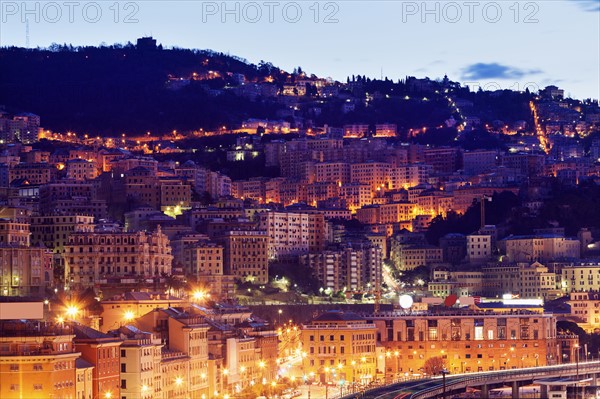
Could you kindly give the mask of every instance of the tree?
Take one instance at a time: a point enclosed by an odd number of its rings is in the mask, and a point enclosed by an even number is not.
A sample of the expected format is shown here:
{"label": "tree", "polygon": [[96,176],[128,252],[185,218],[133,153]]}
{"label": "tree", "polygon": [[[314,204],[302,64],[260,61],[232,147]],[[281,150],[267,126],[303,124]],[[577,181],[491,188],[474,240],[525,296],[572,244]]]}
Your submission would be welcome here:
{"label": "tree", "polygon": [[441,373],[446,367],[445,362],[443,358],[438,356],[429,358],[425,362],[423,368],[424,373],[431,375],[436,375]]}

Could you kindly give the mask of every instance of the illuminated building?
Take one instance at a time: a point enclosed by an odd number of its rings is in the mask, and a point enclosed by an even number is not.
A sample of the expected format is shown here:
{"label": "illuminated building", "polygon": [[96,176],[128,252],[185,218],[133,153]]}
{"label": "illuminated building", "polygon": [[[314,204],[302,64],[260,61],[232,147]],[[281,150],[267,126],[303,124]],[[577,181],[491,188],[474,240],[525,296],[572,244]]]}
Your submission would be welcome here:
{"label": "illuminated building", "polygon": [[200,281],[200,276],[221,275],[223,274],[223,247],[206,240],[204,241],[196,241],[195,243],[189,244],[183,249],[183,261],[184,273],[189,276],[195,276],[197,281]]}
{"label": "illuminated building", "polygon": [[580,259],[580,254],[581,244],[579,240],[558,235],[548,234],[542,235],[518,236],[510,236],[498,242],[504,244],[507,257],[514,262],[551,261],[557,259]]}
{"label": "illuminated building", "polygon": [[28,247],[30,244],[30,227],[29,223],[7,219],[0,219],[0,246],[15,246]]}
{"label": "illuminated building", "polygon": [[571,308],[571,315],[577,319],[577,325],[590,333],[597,333],[600,329],[600,291],[587,291],[585,292],[571,292],[568,303]]}
{"label": "illuminated building", "polygon": [[65,277],[69,285],[82,288],[94,286],[101,279],[120,277],[136,278],[157,276],[163,273],[170,274],[172,262],[171,249],[168,238],[164,235],[159,227],[157,231],[152,233],[141,232],[129,233],[120,232],[92,233],[72,233],[64,249],[63,258],[65,265]]}
{"label": "illuminated building", "polygon": [[483,277],[483,281],[482,294],[492,297],[497,297],[506,294],[511,294],[518,295],[523,298],[543,298],[547,300],[555,299],[561,296],[560,290],[556,288],[556,274],[549,271],[547,267],[537,262],[530,263],[521,262],[516,264],[495,263],[482,267]]}
{"label": "illuminated building", "polygon": [[344,128],[344,138],[361,138],[366,136],[369,130],[369,125],[365,124],[350,124],[348,125],[344,125],[343,130]]}
{"label": "illuminated building", "polygon": [[351,210],[355,210],[364,206],[371,204],[372,200],[372,194],[370,186],[368,184],[354,183],[350,183],[348,184],[342,184],[339,188],[339,196],[346,201],[347,207]]}
{"label": "illuminated building", "polygon": [[425,363],[430,357],[441,357],[450,373],[496,370],[549,365],[560,363],[560,355],[561,337],[557,334],[556,317],[551,314],[523,311],[498,314],[487,312],[452,309],[436,313],[410,314],[399,312],[368,316],[368,320],[375,324],[386,352],[386,377],[388,381],[399,377],[416,373],[422,374]]}
{"label": "illuminated building", "polygon": [[149,292],[131,291],[108,299],[104,299],[99,303],[102,307],[101,319],[102,319],[101,331],[104,332],[118,328],[147,313],[155,309],[165,309],[171,307],[181,307],[188,303],[187,301],[162,292]]}
{"label": "illuminated building", "polygon": [[356,210],[356,217],[361,223],[370,224],[380,224],[395,223],[403,221],[411,221],[416,216],[417,208],[416,204],[403,202],[366,206]]}
{"label": "illuminated building", "polygon": [[327,311],[301,327],[301,337],[303,352],[307,355],[302,358],[302,367],[306,374],[314,373],[320,382],[325,383],[333,382],[337,384],[341,382],[366,384],[377,379],[378,374],[384,371],[377,369],[377,356],[376,352],[377,338],[377,331],[375,325],[355,313],[335,311]]}
{"label": "illuminated building", "polygon": [[83,159],[73,159],[66,162],[67,179],[72,179],[76,181],[82,181],[94,179],[97,175],[97,170],[93,162]]}
{"label": "illuminated building", "polygon": [[268,234],[264,231],[247,230],[249,231],[234,231],[226,232],[223,237],[224,247],[224,264],[226,273],[232,275],[236,278],[253,282],[259,284],[265,284],[268,282],[269,238]]}
{"label": "illuminated building", "polygon": [[139,168],[145,169],[149,171],[152,175],[156,175],[158,168],[158,161],[152,158],[148,157],[130,157],[128,158],[121,158],[114,160],[111,164],[110,170],[117,172],[128,172],[134,169]]}
{"label": "illuminated building", "polygon": [[161,211],[165,212],[168,215],[173,217],[182,214],[183,210],[189,209],[191,204],[191,185],[187,184],[177,179],[160,179],[160,199]]}
{"label": "illuminated building", "polygon": [[52,261],[52,255],[50,251],[43,247],[20,247],[0,245],[0,294],[6,296],[32,296],[43,297],[46,293],[46,289],[52,285],[54,279]]}
{"label": "illuminated building", "polygon": [[201,399],[202,394],[208,397],[209,393],[208,366],[209,355],[208,350],[208,331],[210,327],[204,316],[195,313],[191,310],[187,311],[181,309],[169,308],[167,309],[156,309],[142,316],[136,320],[136,326],[141,330],[151,332],[165,342],[161,356],[161,380],[164,397],[182,399],[188,398]]}
{"label": "illuminated building", "polygon": [[183,261],[184,273],[195,280],[203,290],[207,290],[209,295],[213,298],[222,298],[231,297],[234,293],[234,276],[230,275],[224,275],[224,261],[223,246],[204,240],[186,245],[183,250]]}
{"label": "illuminated building", "polygon": [[370,185],[372,192],[378,191],[378,189],[382,190],[390,188],[390,165],[382,162],[367,162],[365,163],[357,163],[351,164],[350,177],[350,181],[354,183],[361,183]]}
{"label": "illuminated building", "polygon": [[400,270],[412,270],[420,266],[428,266],[433,264],[442,263],[443,258],[442,253],[442,249],[437,247],[421,243],[403,243],[395,239],[391,240],[390,255],[390,259],[396,266]]}
{"label": "illuminated building", "polygon": [[351,183],[351,164],[344,162],[324,162],[320,163],[315,163],[315,182],[333,182],[340,183],[343,185]]}
{"label": "illuminated building", "polygon": [[162,386],[161,381],[161,351],[162,345],[161,341],[150,333],[141,330],[130,324],[110,333],[123,341],[120,347],[120,359],[121,363],[120,378],[121,398],[132,399],[151,399],[157,397],[161,397]]}
{"label": "illuminated building", "polygon": [[260,228],[267,231],[269,238],[269,255],[274,258],[298,255],[323,250],[325,242],[325,224],[324,217],[321,213],[295,212],[288,211],[284,212],[271,211],[260,214]]}
{"label": "illuminated building", "polygon": [[32,185],[40,185],[49,183],[54,179],[57,173],[57,169],[52,165],[45,163],[19,163],[19,164],[9,168],[9,174],[8,181],[13,182],[14,180],[23,179],[27,180]]}
{"label": "illuminated building", "polygon": [[0,372],[2,379],[0,386],[0,398],[9,399],[55,397],[76,398],[76,359],[81,355],[74,349],[72,330],[64,328],[62,324],[47,324],[35,321],[16,321],[2,320],[0,324]]}
{"label": "illuminated building", "polygon": [[152,207],[158,209],[160,202],[160,192],[156,187],[160,187],[158,183],[158,179],[151,170],[141,167],[136,167],[125,172],[125,191],[127,198],[135,201],[139,205]]}
{"label": "illuminated building", "polygon": [[596,261],[587,262],[583,262],[570,263],[560,263],[558,262],[554,265],[561,271],[556,273],[560,275],[561,280],[560,287],[564,293],[594,291],[600,291],[600,263]]}
{"label": "illuminated building", "polygon": [[395,124],[388,123],[384,124],[376,124],[375,127],[375,132],[374,137],[384,137],[382,138],[391,137],[395,137],[397,133],[397,125]]}
{"label": "illuminated building", "polygon": [[[446,272],[445,272],[434,272],[434,276],[434,279],[428,283],[428,291],[435,297],[445,298],[452,294],[460,296],[466,296],[481,295],[483,287],[483,273],[476,271],[464,271]],[[435,273],[439,274],[435,277]]]}
{"label": "illuminated building", "polygon": [[69,235],[76,232],[81,232],[92,233],[94,230],[94,217],[81,215],[67,214],[56,214],[58,215],[36,216],[31,216],[31,241],[32,245],[43,245],[54,252],[59,254],[63,252],[65,246],[68,242]]}
{"label": "illuminated building", "polygon": [[311,205],[316,206],[318,201],[321,201],[329,199],[338,197],[339,195],[340,188],[338,184],[334,182],[320,182],[316,183],[313,183],[306,185],[306,202]]}
{"label": "illuminated building", "polygon": [[93,392],[93,398],[119,398],[121,385],[120,374],[122,368],[120,354],[120,346],[122,342],[119,338],[112,336],[82,325],[74,324],[73,327],[75,337],[73,342],[77,351],[81,352],[81,358],[92,364],[94,367],[92,374]]}
{"label": "illuminated building", "polygon": [[76,367],[76,393],[75,398],[80,399],[78,398],[85,399],[92,398],[93,392],[93,370],[94,366],[92,364],[81,358],[77,358],[75,363]]}
{"label": "illuminated building", "polygon": [[486,262],[490,259],[492,254],[491,245],[491,236],[483,234],[472,234],[466,236],[467,242],[467,257],[470,263]]}
{"label": "illuminated building", "polygon": [[400,165],[396,167],[392,167],[390,170],[390,189],[396,190],[401,189],[407,189],[427,182],[427,178],[433,173],[433,168],[431,165],[421,164],[411,164],[409,165]]}
{"label": "illuminated building", "polygon": [[338,248],[332,248],[316,253],[312,253],[301,256],[300,261],[310,269],[324,289],[329,289],[334,292],[345,291],[363,291],[376,286],[377,280],[381,274],[382,262],[382,253],[380,247],[372,245],[360,245],[356,244]]}

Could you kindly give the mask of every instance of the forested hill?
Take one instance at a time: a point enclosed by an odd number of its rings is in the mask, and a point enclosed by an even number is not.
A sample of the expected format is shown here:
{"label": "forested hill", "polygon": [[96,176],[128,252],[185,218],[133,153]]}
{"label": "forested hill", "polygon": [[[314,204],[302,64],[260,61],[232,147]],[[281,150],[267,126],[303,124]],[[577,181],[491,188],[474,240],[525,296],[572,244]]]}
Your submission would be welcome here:
{"label": "forested hill", "polygon": [[169,90],[166,83],[170,77],[189,76],[195,73],[202,75],[212,71],[221,71],[222,79],[212,79],[208,85],[225,86],[235,73],[244,74],[248,80],[262,81],[268,75],[278,76],[283,75],[278,69],[267,63],[253,65],[240,58],[210,51],[175,49],[164,50],[160,47],[148,50],[137,49],[135,45],[75,48],[67,45],[54,45],[47,49],[0,48],[0,104],[29,111],[40,115],[44,126],[63,131],[70,130],[112,133],[119,131],[137,133],[149,130],[188,129],[203,126],[207,128],[216,127],[226,121],[234,122],[245,117],[268,117],[274,110],[266,104],[255,103],[233,96],[210,97],[206,85],[194,81],[179,91]]}

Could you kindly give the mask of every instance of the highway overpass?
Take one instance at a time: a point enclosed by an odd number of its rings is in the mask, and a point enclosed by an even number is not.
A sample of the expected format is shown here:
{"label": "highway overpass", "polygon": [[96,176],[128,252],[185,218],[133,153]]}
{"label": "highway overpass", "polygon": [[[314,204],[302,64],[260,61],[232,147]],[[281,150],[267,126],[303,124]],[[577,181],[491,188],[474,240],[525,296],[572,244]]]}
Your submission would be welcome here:
{"label": "highway overpass", "polygon": [[575,399],[573,395],[585,386],[597,386],[600,379],[600,361],[590,361],[547,366],[473,373],[448,375],[444,378],[440,377],[428,378],[397,383],[351,394],[345,395],[342,399],[414,399],[443,398],[445,391],[447,399],[460,392],[465,392],[467,388],[475,388],[481,390],[481,397],[485,398],[489,397],[489,390],[502,386],[512,386],[512,398],[519,398],[519,386],[535,383],[541,385],[540,399],[548,399],[548,387],[570,387],[568,399]]}

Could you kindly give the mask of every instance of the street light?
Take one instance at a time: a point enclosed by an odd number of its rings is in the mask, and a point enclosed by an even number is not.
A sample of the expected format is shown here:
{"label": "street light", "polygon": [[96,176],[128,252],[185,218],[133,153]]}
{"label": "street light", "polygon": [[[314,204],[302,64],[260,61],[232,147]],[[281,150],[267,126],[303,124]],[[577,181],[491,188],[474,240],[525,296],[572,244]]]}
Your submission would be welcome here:
{"label": "street light", "polygon": [[579,344],[574,344],[574,348],[576,349],[575,357],[576,361],[576,376],[575,391],[576,395],[574,396],[578,397],[579,391],[578,393],[579,377],[579,348],[580,348]]}
{"label": "street light", "polygon": [[352,386],[352,393],[354,393],[355,389],[355,374],[356,368],[355,370],[356,362],[355,360],[352,360],[351,363],[353,369]]}
{"label": "street light", "polygon": [[443,368],[441,371],[443,383],[442,399],[446,399],[446,374],[450,373],[449,372],[446,368]]}
{"label": "street light", "polygon": [[68,305],[65,314],[71,318],[73,318],[78,314],[79,310],[77,306],[73,305]]}
{"label": "street light", "polygon": [[129,310],[125,312],[123,317],[126,322],[130,322],[131,321],[135,318],[135,314],[133,311]]}

